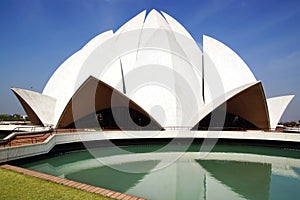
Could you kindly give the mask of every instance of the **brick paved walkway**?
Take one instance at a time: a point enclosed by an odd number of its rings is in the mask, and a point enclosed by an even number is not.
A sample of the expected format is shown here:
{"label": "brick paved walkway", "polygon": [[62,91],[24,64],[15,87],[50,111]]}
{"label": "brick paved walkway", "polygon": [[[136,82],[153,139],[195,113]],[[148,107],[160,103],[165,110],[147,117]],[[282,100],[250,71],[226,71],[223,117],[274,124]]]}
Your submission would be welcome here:
{"label": "brick paved walkway", "polygon": [[[82,131],[86,132],[90,130],[80,129],[56,129],[52,132],[38,133],[32,133],[21,135],[17,135],[11,139],[7,140],[0,140],[0,148],[10,147],[26,145],[31,144],[41,143],[45,141],[51,134],[60,134],[73,133]],[[92,131],[90,132],[95,132],[93,131]]]}
{"label": "brick paved walkway", "polygon": [[108,197],[121,200],[145,200],[145,199],[130,195],[124,194],[110,190],[81,183],[50,175],[30,170],[10,165],[6,164],[2,165],[1,164],[1,168],[7,169],[13,171],[24,174],[34,177],[53,182],[67,186],[89,192],[102,195]]}
{"label": "brick paved walkway", "polygon": [[42,133],[40,134],[36,134],[18,135],[14,137],[14,138],[6,142],[4,141],[0,144],[0,148],[3,147],[7,147],[20,146],[24,145],[40,143],[45,141],[51,134],[49,133]]}

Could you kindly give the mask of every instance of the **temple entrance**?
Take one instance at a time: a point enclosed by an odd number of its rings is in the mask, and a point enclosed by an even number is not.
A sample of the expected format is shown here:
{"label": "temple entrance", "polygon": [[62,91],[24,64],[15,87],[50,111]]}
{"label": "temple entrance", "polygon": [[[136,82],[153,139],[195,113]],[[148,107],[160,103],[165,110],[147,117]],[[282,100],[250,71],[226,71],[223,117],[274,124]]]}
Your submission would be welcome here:
{"label": "temple entrance", "polygon": [[161,127],[155,122],[151,120],[149,116],[147,116],[136,110],[131,108],[125,107],[115,107],[114,109],[110,108],[101,110],[81,118],[75,122],[69,125],[67,128],[100,128],[103,130],[161,130]]}

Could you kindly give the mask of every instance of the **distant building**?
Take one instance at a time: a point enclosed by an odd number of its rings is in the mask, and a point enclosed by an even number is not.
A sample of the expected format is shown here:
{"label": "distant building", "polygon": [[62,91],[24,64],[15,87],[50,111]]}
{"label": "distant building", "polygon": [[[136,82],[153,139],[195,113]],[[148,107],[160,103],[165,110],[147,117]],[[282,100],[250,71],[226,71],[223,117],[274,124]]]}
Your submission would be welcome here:
{"label": "distant building", "polygon": [[111,30],[100,34],[87,43],[84,47],[67,59],[56,71],[49,80],[42,93],[16,88],[12,88],[33,124],[50,125],[57,128],[99,127],[109,129],[143,130],[180,129],[199,130],[212,128],[233,129],[275,129],[280,118],[293,96],[284,96],[266,99],[262,83],[256,79],[246,64],[237,54],[224,44],[208,36],[203,36],[203,50],[199,47],[197,43],[182,25],[169,15],[152,10],[146,17],[146,10],[134,17],[115,32]]}

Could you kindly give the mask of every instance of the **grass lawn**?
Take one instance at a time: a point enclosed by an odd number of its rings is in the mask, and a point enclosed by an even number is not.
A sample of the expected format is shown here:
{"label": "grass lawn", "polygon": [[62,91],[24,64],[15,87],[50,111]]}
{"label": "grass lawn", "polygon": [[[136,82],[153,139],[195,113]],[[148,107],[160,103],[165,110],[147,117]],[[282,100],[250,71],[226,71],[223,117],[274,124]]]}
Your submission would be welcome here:
{"label": "grass lawn", "polygon": [[80,200],[89,199],[94,199],[109,200],[110,198],[105,197],[98,195],[86,192],[69,187],[65,186],[55,183],[49,181],[43,180],[14,172],[4,169],[0,168],[0,199],[2,200],[7,199],[11,200],[12,199],[44,199],[42,200],[51,199],[76,199]]}

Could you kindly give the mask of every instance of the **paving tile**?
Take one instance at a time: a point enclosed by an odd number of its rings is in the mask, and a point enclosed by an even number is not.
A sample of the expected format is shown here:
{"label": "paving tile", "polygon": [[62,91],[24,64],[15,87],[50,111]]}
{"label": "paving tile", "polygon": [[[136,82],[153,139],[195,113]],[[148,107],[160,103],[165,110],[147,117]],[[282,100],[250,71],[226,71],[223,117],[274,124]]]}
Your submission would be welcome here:
{"label": "paving tile", "polygon": [[130,200],[132,196],[127,195],[123,198],[121,199],[123,200]]}
{"label": "paving tile", "polygon": [[114,198],[116,198],[122,194],[123,193],[117,192],[114,193],[114,194],[109,197]]}
{"label": "paving tile", "polygon": [[61,184],[64,180],[65,179],[59,178],[56,180],[56,182]]}
{"label": "paving tile", "polygon": [[102,193],[100,192],[102,192],[106,189],[100,188],[99,188],[93,193],[100,194]]}
{"label": "paving tile", "polygon": [[90,192],[95,193],[95,191],[96,191],[100,188],[95,187],[95,188],[90,190]]}
{"label": "paving tile", "polygon": [[[53,177],[48,177],[50,176],[44,178],[47,178],[46,179],[54,182],[56,179]],[[39,176],[38,177],[42,178],[44,177]]]}
{"label": "paving tile", "polygon": [[110,192],[105,195],[105,196],[110,197],[114,194],[116,193],[114,191],[110,191]]}
{"label": "paving tile", "polygon": [[99,194],[104,195],[105,195],[109,193],[111,191],[109,190],[105,189]]}
{"label": "paving tile", "polygon": [[127,196],[126,194],[122,194],[120,195],[115,199],[120,199],[120,200]]}
{"label": "paving tile", "polygon": [[85,184],[85,186],[81,188],[81,189],[85,190],[91,186],[89,185]]}
{"label": "paving tile", "polygon": [[70,180],[67,184],[68,186],[73,187],[76,183],[77,185],[77,182],[71,181]]}
{"label": "paving tile", "polygon": [[69,180],[65,179],[63,179],[60,181],[60,185],[61,184],[65,185]]}
{"label": "paving tile", "polygon": [[68,180],[67,181],[64,185],[69,186],[69,184],[70,184],[74,181]]}
{"label": "paving tile", "polygon": [[88,185],[84,184],[80,184],[77,188],[82,189],[86,187]]}
{"label": "paving tile", "polygon": [[77,182],[73,185],[71,186],[79,189],[80,186],[81,188],[82,183]]}
{"label": "paving tile", "polygon": [[76,187],[80,186],[81,183],[76,182],[72,181],[69,181],[65,184],[63,184],[69,187],[78,188]]}
{"label": "paving tile", "polygon": [[92,192],[90,191],[96,187],[89,185],[87,186],[89,187],[85,188],[85,191],[90,192]]}

